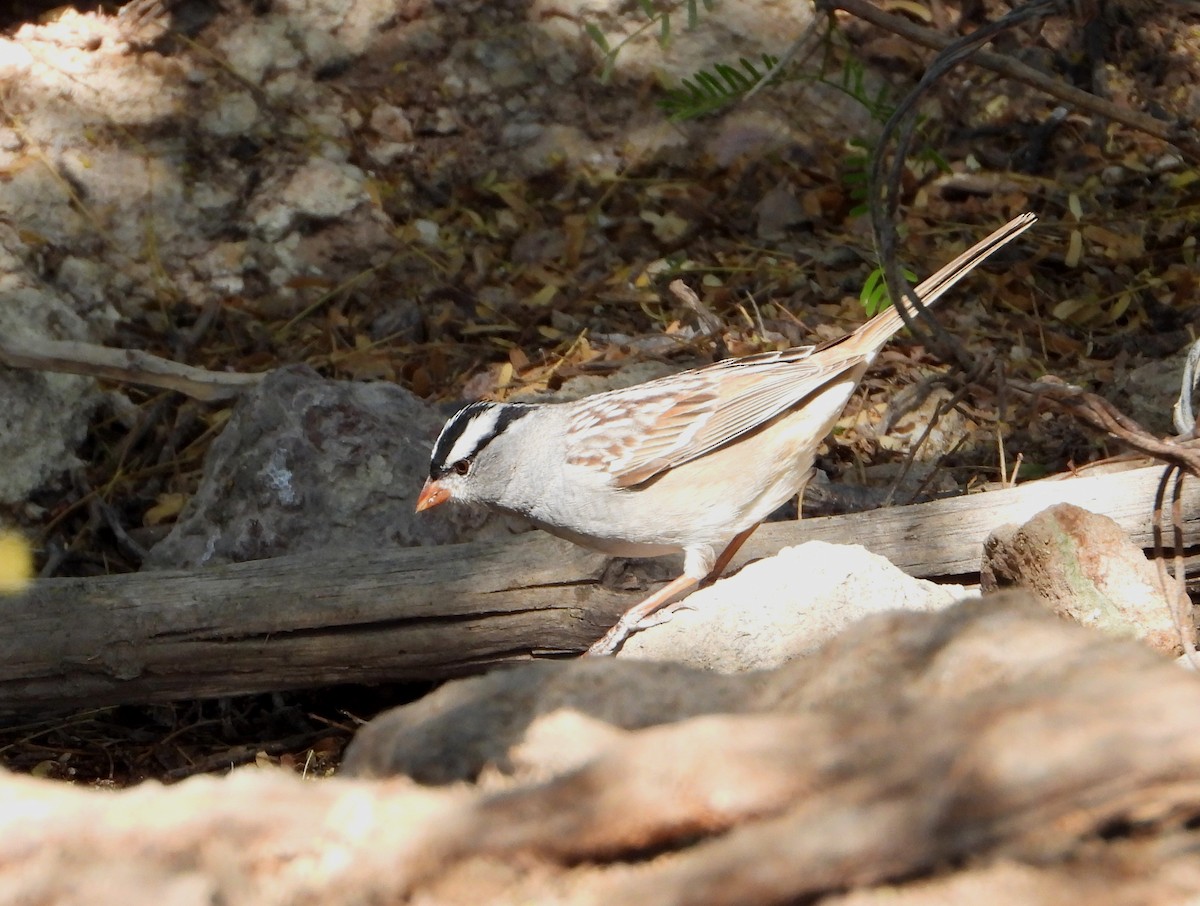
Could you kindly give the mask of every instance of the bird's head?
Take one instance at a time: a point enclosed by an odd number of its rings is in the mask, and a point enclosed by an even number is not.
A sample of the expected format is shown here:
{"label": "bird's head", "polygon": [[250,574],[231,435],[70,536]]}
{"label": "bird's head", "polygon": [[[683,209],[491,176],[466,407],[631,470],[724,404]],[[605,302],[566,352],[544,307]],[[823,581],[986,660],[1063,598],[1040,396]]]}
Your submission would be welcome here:
{"label": "bird's head", "polygon": [[529,405],[507,403],[477,402],[464,407],[447,421],[433,447],[429,475],[417,499],[416,511],[420,512],[449,501],[486,504],[497,503],[496,496],[507,484],[506,475],[510,475],[514,465],[506,459],[505,448],[509,440],[508,431],[518,420],[535,408]]}

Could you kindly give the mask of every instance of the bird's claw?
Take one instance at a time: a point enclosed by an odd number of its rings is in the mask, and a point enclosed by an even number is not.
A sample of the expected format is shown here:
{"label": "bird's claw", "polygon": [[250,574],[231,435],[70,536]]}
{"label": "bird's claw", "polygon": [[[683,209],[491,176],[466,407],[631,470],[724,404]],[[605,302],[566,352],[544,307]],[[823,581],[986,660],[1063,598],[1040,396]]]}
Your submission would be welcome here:
{"label": "bird's claw", "polygon": [[666,606],[641,620],[635,627],[635,631],[639,632],[647,629],[666,624],[672,621],[677,613],[681,611],[696,611],[696,607],[688,603],[687,598]]}

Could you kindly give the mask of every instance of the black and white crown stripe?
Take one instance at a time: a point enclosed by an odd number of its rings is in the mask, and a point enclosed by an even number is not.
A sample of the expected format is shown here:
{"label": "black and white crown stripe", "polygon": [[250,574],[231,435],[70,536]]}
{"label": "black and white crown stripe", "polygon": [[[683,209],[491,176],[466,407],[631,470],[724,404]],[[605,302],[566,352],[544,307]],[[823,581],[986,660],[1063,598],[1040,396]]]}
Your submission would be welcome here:
{"label": "black and white crown stripe", "polygon": [[431,457],[430,476],[435,479],[449,472],[454,464],[464,460],[470,462],[492,440],[504,432],[511,423],[531,411],[534,407],[528,404],[498,403],[484,401],[471,404],[458,411],[444,426],[434,446]]}

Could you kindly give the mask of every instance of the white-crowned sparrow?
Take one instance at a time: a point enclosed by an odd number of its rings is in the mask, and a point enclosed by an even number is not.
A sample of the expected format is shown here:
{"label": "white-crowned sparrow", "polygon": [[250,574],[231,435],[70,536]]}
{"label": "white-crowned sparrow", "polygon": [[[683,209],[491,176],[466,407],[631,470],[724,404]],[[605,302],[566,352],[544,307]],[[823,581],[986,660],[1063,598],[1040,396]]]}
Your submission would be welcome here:
{"label": "white-crowned sparrow", "polygon": [[[479,504],[524,516],[550,533],[615,556],[649,557],[684,551],[684,573],[630,610],[588,653],[612,653],[649,615],[706,577],[717,577],[762,519],[803,489],[811,474],[815,452],[880,348],[904,324],[899,313],[890,307],[848,335],[827,343],[737,358],[567,403],[539,404],[477,402],[450,417],[433,447],[429,477],[418,496],[418,512],[448,501]],[[981,262],[1032,225],[1037,218],[1026,213],[985,238],[917,287],[917,296],[929,306]]]}

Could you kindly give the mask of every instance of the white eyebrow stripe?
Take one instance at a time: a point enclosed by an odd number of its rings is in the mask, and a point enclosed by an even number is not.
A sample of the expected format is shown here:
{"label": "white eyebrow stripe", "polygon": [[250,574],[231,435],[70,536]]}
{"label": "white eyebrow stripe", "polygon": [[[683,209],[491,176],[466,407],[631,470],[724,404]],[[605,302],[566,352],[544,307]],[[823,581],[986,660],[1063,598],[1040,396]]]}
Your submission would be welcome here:
{"label": "white eyebrow stripe", "polygon": [[499,407],[490,407],[473,414],[467,419],[458,438],[453,444],[444,459],[446,465],[465,459],[470,459],[494,434],[501,411]]}

